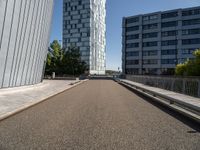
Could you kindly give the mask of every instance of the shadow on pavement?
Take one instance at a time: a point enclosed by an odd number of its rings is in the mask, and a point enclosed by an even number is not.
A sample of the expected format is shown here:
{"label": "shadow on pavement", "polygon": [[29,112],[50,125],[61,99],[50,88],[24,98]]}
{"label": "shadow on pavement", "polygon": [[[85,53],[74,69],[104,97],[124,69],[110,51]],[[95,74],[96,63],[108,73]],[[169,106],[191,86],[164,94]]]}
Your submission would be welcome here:
{"label": "shadow on pavement", "polygon": [[166,113],[179,120],[180,121],[193,129],[195,130],[191,131],[187,131],[187,133],[193,134],[198,133],[200,133],[200,124],[197,122],[193,120],[170,108],[169,108],[163,104],[160,103],[153,100],[153,99],[146,96],[145,96],[137,91],[128,87],[124,86],[125,85],[119,84],[121,85],[127,89],[133,92],[138,96],[142,98],[142,99],[155,106]]}

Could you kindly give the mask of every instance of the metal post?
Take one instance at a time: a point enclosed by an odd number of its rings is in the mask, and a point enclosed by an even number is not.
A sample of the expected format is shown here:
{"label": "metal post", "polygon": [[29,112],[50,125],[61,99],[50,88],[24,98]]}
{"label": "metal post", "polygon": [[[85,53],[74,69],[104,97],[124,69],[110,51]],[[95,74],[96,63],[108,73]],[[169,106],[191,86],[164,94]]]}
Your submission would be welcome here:
{"label": "metal post", "polygon": [[183,81],[183,86],[182,93],[185,94],[186,90],[185,88],[186,84],[186,80],[184,78]]}
{"label": "metal post", "polygon": [[174,89],[174,87],[175,79],[171,79],[171,85],[170,90],[173,91]]}
{"label": "metal post", "polygon": [[198,97],[200,97],[200,79],[198,79]]}

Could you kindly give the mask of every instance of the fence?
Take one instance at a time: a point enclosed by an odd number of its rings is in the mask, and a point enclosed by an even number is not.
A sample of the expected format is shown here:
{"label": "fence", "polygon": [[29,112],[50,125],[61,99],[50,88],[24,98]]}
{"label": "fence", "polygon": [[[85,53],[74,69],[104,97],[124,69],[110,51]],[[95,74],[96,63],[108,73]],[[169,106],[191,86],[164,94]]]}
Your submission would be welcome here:
{"label": "fence", "polygon": [[194,77],[183,78],[181,77],[174,77],[156,76],[144,76],[130,75],[126,75],[126,79],[129,80],[147,85],[164,89],[180,93],[196,97],[200,97],[200,78]]}

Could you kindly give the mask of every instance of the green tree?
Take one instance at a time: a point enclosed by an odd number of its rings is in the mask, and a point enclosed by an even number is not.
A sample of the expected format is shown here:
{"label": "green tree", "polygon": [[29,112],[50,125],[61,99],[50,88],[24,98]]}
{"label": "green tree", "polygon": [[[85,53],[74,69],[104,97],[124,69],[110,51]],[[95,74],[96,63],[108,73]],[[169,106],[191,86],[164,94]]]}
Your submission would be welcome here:
{"label": "green tree", "polygon": [[78,75],[82,74],[86,71],[87,67],[85,62],[81,61],[81,54],[79,48],[75,47],[70,47],[64,51],[63,55],[62,64],[63,64],[62,67],[63,68],[65,73],[69,75]]}
{"label": "green tree", "polygon": [[196,76],[200,76],[200,49],[197,49],[197,50],[193,52],[193,54],[195,57],[194,59],[188,60],[182,64],[178,64],[176,67],[176,71],[175,69],[176,75]]}
{"label": "green tree", "polygon": [[70,47],[66,49],[61,49],[61,46],[57,40],[54,40],[50,45],[50,50],[48,51],[46,65],[45,74],[47,75],[51,75],[53,71],[54,72],[58,75],[78,75],[82,74],[87,70],[87,66],[85,62],[81,61],[81,54],[79,48],[75,47]]}
{"label": "green tree", "polygon": [[63,56],[63,52],[62,51],[61,46],[57,40],[54,40],[50,45],[50,50],[48,51],[46,65],[45,74],[50,75],[51,75],[52,72],[57,72],[55,73],[60,74],[60,66],[61,60]]}

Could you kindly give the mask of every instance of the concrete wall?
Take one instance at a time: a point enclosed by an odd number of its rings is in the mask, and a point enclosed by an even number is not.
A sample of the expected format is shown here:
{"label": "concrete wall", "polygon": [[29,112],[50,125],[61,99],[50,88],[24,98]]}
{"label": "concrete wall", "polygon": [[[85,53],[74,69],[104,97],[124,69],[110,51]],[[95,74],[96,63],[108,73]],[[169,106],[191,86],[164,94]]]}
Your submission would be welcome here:
{"label": "concrete wall", "polygon": [[46,57],[49,39],[50,33],[51,19],[52,17],[54,0],[0,0],[0,88],[13,87],[25,85],[30,85],[40,83],[42,79],[44,64]]}

